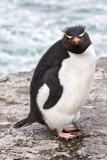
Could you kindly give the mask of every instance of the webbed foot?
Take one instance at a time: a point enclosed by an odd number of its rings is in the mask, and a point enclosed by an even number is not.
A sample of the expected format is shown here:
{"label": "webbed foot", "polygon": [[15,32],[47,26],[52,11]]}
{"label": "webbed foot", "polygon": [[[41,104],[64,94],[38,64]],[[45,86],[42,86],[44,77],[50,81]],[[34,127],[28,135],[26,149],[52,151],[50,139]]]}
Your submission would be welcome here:
{"label": "webbed foot", "polygon": [[62,138],[66,139],[66,140],[75,138],[75,135],[71,135],[70,133],[58,132],[58,136]]}
{"label": "webbed foot", "polygon": [[72,126],[66,126],[63,130],[67,132],[73,131],[77,131],[78,129],[76,127]]}

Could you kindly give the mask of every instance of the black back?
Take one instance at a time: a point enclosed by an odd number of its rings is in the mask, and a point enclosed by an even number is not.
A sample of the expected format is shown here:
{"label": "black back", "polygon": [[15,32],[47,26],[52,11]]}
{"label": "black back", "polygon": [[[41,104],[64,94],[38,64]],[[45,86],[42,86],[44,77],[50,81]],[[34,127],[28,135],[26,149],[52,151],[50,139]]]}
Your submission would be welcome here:
{"label": "black back", "polygon": [[[48,100],[48,104],[47,101],[44,106],[44,109],[47,109],[51,107],[56,104],[62,93],[62,87],[59,82],[58,77],[58,72],[61,66],[63,60],[69,57],[69,56],[66,50],[62,45],[62,40],[60,40],[54,44],[43,56],[39,62],[36,68],[31,82],[30,91],[30,112],[29,116],[36,121],[38,121],[43,124],[45,123],[43,119],[42,114],[40,111],[36,101],[36,96],[37,98],[38,91],[45,82],[49,87],[52,92],[52,94],[50,94],[50,96]],[[55,92],[58,93],[57,96],[54,94]]]}

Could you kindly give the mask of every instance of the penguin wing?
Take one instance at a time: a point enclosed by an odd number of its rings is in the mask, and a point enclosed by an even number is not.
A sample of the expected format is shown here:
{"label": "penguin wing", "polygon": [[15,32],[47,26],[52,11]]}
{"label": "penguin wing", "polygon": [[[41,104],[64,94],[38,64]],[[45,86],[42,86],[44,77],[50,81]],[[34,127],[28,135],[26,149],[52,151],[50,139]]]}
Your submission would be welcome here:
{"label": "penguin wing", "polygon": [[63,88],[60,84],[58,77],[59,66],[56,66],[52,68],[47,71],[44,77],[44,83],[47,84],[47,85],[50,89],[50,93],[48,98],[43,107],[44,109],[48,109],[52,107],[57,103],[60,98],[62,94]]}

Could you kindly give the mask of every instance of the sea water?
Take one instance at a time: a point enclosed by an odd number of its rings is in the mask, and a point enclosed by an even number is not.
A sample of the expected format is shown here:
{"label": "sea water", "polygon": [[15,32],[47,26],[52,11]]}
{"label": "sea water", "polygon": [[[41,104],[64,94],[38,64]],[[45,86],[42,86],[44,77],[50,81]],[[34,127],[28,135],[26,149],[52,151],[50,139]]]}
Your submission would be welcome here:
{"label": "sea water", "polygon": [[49,1],[41,0],[0,0],[0,77],[3,77],[10,73],[16,73],[20,71],[29,71],[34,68],[35,68],[38,62],[41,57],[50,46],[58,40],[62,38],[63,34],[61,31],[63,29],[70,26],[81,25],[81,24],[86,26],[86,30],[89,34],[96,51],[97,57],[107,56],[107,34],[106,36],[107,30],[107,0],[67,0],[47,0]]}

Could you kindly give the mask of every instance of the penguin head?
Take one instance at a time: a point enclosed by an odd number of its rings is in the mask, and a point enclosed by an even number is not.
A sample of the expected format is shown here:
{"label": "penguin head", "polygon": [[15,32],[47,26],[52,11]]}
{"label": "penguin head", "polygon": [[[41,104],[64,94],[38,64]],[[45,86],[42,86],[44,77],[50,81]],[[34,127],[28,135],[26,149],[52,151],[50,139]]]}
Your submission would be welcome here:
{"label": "penguin head", "polygon": [[71,27],[67,27],[63,30],[61,31],[65,33],[64,34],[62,41],[62,44],[63,46],[66,50],[76,54],[81,54],[90,46],[91,42],[91,41],[89,37],[87,32],[85,31],[86,27],[81,25],[77,26]]}

